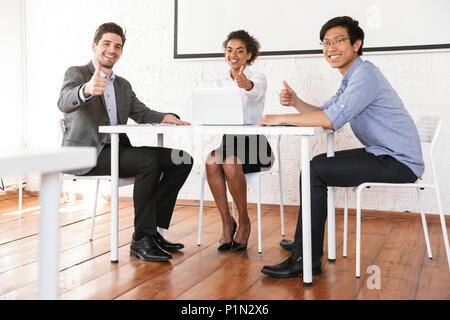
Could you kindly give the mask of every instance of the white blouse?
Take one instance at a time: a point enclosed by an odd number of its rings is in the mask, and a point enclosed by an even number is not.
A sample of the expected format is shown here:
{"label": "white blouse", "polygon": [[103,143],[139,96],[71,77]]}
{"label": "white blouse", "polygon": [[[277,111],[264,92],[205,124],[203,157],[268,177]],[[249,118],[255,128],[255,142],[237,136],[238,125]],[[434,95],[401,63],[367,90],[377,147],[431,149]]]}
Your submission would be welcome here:
{"label": "white blouse", "polygon": [[[263,117],[263,113],[265,102],[265,95],[267,87],[267,82],[266,78],[264,74],[259,72],[252,72],[247,66],[244,72],[248,80],[252,81],[254,85],[252,89],[249,91],[242,89],[243,106],[243,112],[244,124],[255,124]],[[221,87],[226,87],[237,86],[236,82],[232,78],[229,70],[225,76],[216,80],[216,86]]]}

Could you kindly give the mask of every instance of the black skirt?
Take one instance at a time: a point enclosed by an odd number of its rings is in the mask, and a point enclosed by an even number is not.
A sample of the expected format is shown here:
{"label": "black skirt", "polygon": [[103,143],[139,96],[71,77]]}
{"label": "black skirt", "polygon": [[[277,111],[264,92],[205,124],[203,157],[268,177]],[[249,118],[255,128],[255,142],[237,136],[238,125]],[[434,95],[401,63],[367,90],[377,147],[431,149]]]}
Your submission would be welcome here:
{"label": "black skirt", "polygon": [[272,166],[275,159],[269,143],[264,135],[223,135],[222,139],[222,143],[218,149],[214,150],[217,157],[218,155],[223,162],[228,157],[232,156],[237,157],[242,164],[244,173],[251,173],[269,170]]}

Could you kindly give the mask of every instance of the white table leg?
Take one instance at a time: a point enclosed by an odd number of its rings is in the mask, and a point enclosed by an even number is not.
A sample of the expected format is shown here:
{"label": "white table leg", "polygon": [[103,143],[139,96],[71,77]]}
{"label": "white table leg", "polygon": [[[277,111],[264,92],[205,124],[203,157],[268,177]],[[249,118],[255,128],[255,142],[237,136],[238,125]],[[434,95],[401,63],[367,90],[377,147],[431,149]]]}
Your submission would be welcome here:
{"label": "white table leg", "polygon": [[[328,209],[327,208],[328,215],[327,219],[328,223],[328,261],[336,261],[336,251],[335,220],[335,191],[334,187],[328,187],[327,197]],[[334,133],[327,133],[327,157],[334,157]]]}
{"label": "white table leg", "polygon": [[119,169],[119,134],[113,132],[111,135],[111,222],[110,251],[111,249],[110,258],[111,262],[118,262],[118,191]]}
{"label": "white table leg", "polygon": [[[162,133],[158,133],[157,136],[157,146],[159,147],[163,147],[164,145],[164,134]],[[163,228],[159,228],[159,226],[157,229],[159,233],[163,236],[165,235],[165,230]]]}
{"label": "white table leg", "polygon": [[309,136],[301,136],[301,167],[302,177],[301,181],[302,189],[302,228],[303,262],[303,281],[305,286],[309,286],[312,285],[312,269],[311,236],[311,206],[310,199],[311,201],[310,192],[310,154],[309,150],[310,146],[309,140]]}
{"label": "white table leg", "polygon": [[157,143],[158,147],[163,147],[164,145],[164,134],[162,133],[158,133],[157,136]]}
{"label": "white table leg", "polygon": [[41,208],[39,231],[39,299],[58,299],[58,286],[59,252],[59,203],[61,191],[60,173],[52,173],[42,174],[41,179],[40,204]]}

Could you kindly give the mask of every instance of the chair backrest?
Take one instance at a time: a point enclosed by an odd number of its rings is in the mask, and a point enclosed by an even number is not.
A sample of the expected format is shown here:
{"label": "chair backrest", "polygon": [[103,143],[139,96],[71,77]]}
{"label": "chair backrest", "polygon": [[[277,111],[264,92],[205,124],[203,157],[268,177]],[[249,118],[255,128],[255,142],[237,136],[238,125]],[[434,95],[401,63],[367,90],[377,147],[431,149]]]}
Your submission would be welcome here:
{"label": "chair backrest", "polygon": [[[427,148],[422,150],[427,150],[429,154],[424,153],[425,168],[425,172],[421,180],[424,181],[428,180],[432,178],[432,182],[431,183],[435,185],[438,193],[437,176],[436,167],[433,156],[433,151],[439,136],[440,131],[442,126],[442,120],[440,117],[432,116],[426,116],[420,118],[417,122],[417,128],[422,145],[423,144],[427,144],[430,146],[422,146]],[[431,172],[431,177],[429,175]]]}
{"label": "chair backrest", "polygon": [[281,139],[281,135],[277,135],[275,136],[267,136],[267,138],[271,146],[275,159],[274,163],[272,167],[267,173],[270,172],[279,171],[281,166],[280,165],[280,160],[281,154],[280,149]]}
{"label": "chair backrest", "polygon": [[430,143],[433,148],[436,142],[442,125],[442,121],[440,117],[426,116],[419,119],[417,123],[417,127],[420,139],[422,143]]}

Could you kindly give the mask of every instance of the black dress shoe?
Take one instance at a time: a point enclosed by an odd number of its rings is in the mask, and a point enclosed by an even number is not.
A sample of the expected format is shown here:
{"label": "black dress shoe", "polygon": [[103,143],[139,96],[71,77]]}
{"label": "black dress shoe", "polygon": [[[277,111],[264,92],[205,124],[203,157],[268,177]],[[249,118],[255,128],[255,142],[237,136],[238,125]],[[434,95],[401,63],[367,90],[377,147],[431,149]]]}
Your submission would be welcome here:
{"label": "black dress shoe", "polygon": [[166,240],[158,231],[157,234],[153,236],[154,239],[163,250],[170,252],[174,252],[184,248],[184,245],[180,243],[172,243]]}
{"label": "black dress shoe", "polygon": [[288,251],[290,251],[292,252],[294,244],[294,240],[292,240],[282,239],[280,242],[280,246],[284,249]]}
{"label": "black dress shoe", "polygon": [[232,246],[232,251],[234,252],[243,251],[247,249],[247,246],[250,234],[251,229],[251,225],[250,224],[247,240],[245,243],[240,243],[233,241]]}
{"label": "black dress shoe", "polygon": [[[290,254],[292,255],[279,264],[271,266],[264,266],[261,271],[263,273],[269,276],[277,278],[287,278],[298,277],[303,275],[303,258],[298,256],[294,254]],[[320,258],[316,260],[312,260],[312,275],[321,274],[321,263]]]}
{"label": "black dress shoe", "polygon": [[237,224],[234,218],[232,217],[233,228],[231,234],[231,241],[226,243],[219,242],[220,245],[218,246],[217,250],[222,251],[227,251],[231,249],[232,248],[233,238],[237,228]]}
{"label": "black dress shoe", "polygon": [[160,262],[167,261],[172,258],[171,254],[161,248],[155,240],[153,236],[145,235],[143,239],[139,240],[135,240],[133,235],[130,247],[130,255],[141,259],[145,261]]}

